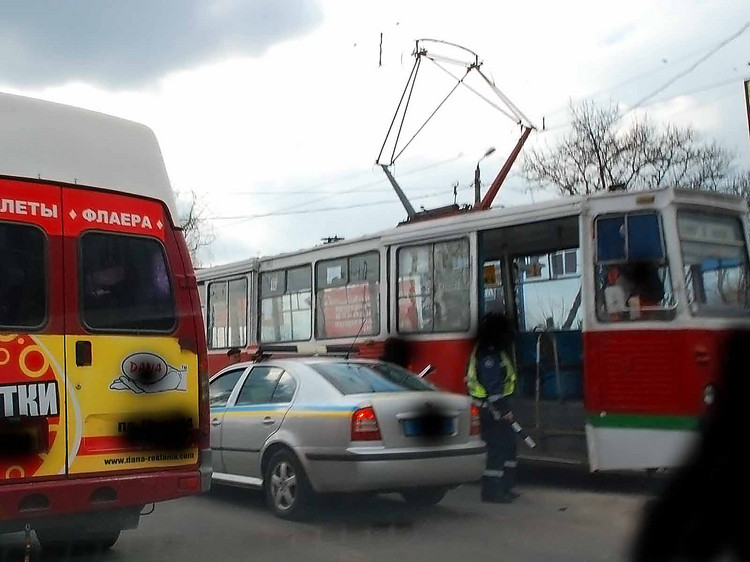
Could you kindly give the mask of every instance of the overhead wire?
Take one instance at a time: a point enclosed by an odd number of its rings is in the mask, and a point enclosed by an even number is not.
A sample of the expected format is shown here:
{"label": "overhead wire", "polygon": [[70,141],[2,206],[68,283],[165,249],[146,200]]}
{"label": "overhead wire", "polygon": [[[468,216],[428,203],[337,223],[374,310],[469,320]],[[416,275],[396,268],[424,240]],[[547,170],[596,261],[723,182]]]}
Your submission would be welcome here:
{"label": "overhead wire", "polygon": [[[750,22],[746,22],[743,27],[713,47],[689,68],[671,79],[668,83],[651,93],[624,113],[628,113],[640,107],[646,107],[682,96],[689,95],[722,86],[734,81],[733,79],[699,88],[695,90],[681,93],[665,98],[661,98],[645,103],[652,97],[663,91],[678,79],[690,73],[698,66],[717,52],[740,36],[749,28]],[[579,101],[595,98],[609,92],[613,92],[617,89],[641,78],[658,72],[662,69],[654,69],[633,76],[610,87],[579,97]],[[703,49],[691,51],[691,52],[676,59],[672,63],[679,63],[705,51]],[[545,127],[541,132],[548,132],[563,129],[570,126],[570,121],[550,127]],[[559,108],[545,114],[545,116],[554,115],[568,110],[568,106],[560,106]]]}
{"label": "overhead wire", "polygon": [[[641,105],[641,108],[648,107],[673,100],[681,97],[693,95],[716,89],[732,84],[737,84],[739,79],[735,77],[717,82],[709,83],[691,90],[686,91],[682,91],[670,96],[653,99]],[[545,130],[539,132],[549,132],[569,127],[572,124],[568,121],[551,127],[546,127]]]}
{"label": "overhead wire", "polygon": [[[366,207],[401,203],[397,200],[389,199],[343,206],[337,206],[308,209],[303,209],[283,211],[275,211],[249,215],[221,216],[211,217],[210,220],[240,220],[244,221],[249,220],[282,216],[309,214],[332,211],[347,210],[354,208]],[[447,191],[441,191],[414,197],[411,200],[423,200],[432,198],[447,194]],[[472,186],[462,186],[457,189],[463,191],[472,188]]]}
{"label": "overhead wire", "polygon": [[[424,128],[460,85],[468,75],[471,69],[471,66],[464,75],[464,77],[459,80],[438,105],[410,139],[392,160],[391,164],[393,164],[408,147]],[[395,153],[395,146],[394,151]]]}
{"label": "overhead wire", "polygon": [[719,51],[742,35],[746,31],[750,28],[750,21],[747,21],[740,29],[723,40],[683,71],[679,73],[655,90],[644,97],[629,109],[625,114],[632,112],[654,96],[664,91],[678,80],[686,76],[695,70],[699,66]]}
{"label": "overhead wire", "polygon": [[[583,100],[596,98],[604,94],[611,93],[620,88],[648,76],[662,72],[664,70],[664,66],[648,70],[634,75],[622,81],[594,92],[577,97],[578,100]],[[689,59],[705,50],[702,48],[694,50],[671,61],[666,62],[669,65],[674,65]],[[570,104],[565,104],[543,114],[547,117],[560,113],[567,112]]]}
{"label": "overhead wire", "polygon": [[[401,96],[375,163],[384,166],[392,166],[395,162],[411,144],[458,88],[462,84],[486,102],[514,121],[530,128],[535,128],[530,122],[502,91],[495,85],[494,80],[487,77],[481,70],[481,63],[477,54],[470,50],[456,44],[438,40],[426,39],[420,39],[417,43],[414,53],[416,60]],[[416,81],[417,72],[422,58],[427,58],[456,81],[453,87],[406,143],[399,149],[399,142]],[[471,54],[474,58],[473,62],[465,61],[430,53],[425,49],[420,47],[420,43],[425,41],[449,45],[453,47],[457,47]],[[489,87],[495,94],[507,107],[507,111],[491,101],[464,82],[472,70],[476,70]],[[389,162],[381,162],[382,155],[389,141],[395,122],[400,114],[401,119]],[[464,75],[460,78],[441,65],[438,61],[462,66],[466,69]]]}
{"label": "overhead wire", "polygon": [[[242,191],[226,192],[225,195],[254,196],[273,196],[296,195],[321,194],[322,195],[337,194],[342,192],[335,192],[331,190],[261,190],[259,191]],[[359,193],[367,193],[382,194],[392,192],[392,188],[383,188],[379,189],[360,189],[356,191]],[[432,187],[416,187],[409,191],[426,191]]]}
{"label": "overhead wire", "polygon": [[[481,99],[513,121],[515,118],[512,114],[508,112],[488,98],[469,85],[464,81],[462,85]],[[440,69],[455,80],[460,82],[460,78],[438,63],[435,59],[428,56],[427,58]]]}
{"label": "overhead wire", "polygon": [[[334,198],[339,196],[357,192],[361,189],[377,185],[381,185],[387,181],[385,178],[373,181],[343,191],[333,192],[328,195],[294,205],[290,207],[288,206],[283,209],[279,209],[276,211],[271,211],[271,213],[278,212],[287,212],[302,207]],[[399,175],[403,177],[411,175],[454,162],[462,158],[463,154],[459,154],[458,156],[409,171]],[[228,225],[220,225],[223,227],[235,226],[245,221],[245,219],[240,219],[237,223]],[[209,221],[217,217],[209,218]]]}
{"label": "overhead wire", "polygon": [[[731,90],[729,90],[721,94],[713,96],[712,98],[703,102],[699,102],[698,104],[675,111],[671,113],[672,116],[679,115],[688,111],[694,111],[696,108],[713,104],[735,94],[736,93]],[[740,96],[740,92],[737,92],[736,94]]]}
{"label": "overhead wire", "polygon": [[[407,82],[396,109],[377,158],[375,162],[379,163],[394,125],[398,116],[403,102],[410,85],[413,91],[413,85],[416,80],[416,75],[420,66],[420,57],[417,57],[407,80]],[[406,110],[405,108],[402,118],[401,127],[405,118]],[[394,146],[394,153],[395,151],[395,144]]]}
{"label": "overhead wire", "polygon": [[[246,220],[269,217],[322,212],[364,207],[373,205],[396,204],[396,200],[386,200],[352,205],[313,209],[299,209],[305,206],[357,191],[367,187],[382,184],[386,180],[380,180],[342,191],[332,193],[328,192],[326,196],[307,201],[284,209],[261,214],[229,217],[212,217],[211,220],[240,220],[235,224],[221,226],[235,226]],[[719,43],[689,67],[673,77],[664,84],[640,100],[625,113],[633,111],[638,108],[664,102],[679,97],[717,88],[734,81],[734,79],[725,81],[668,97],[647,102],[676,82],[689,74],[724,47],[742,35],[750,26],[748,21],[743,27]],[[391,165],[400,156],[429,122],[460,85],[464,85],[469,90],[509,118],[519,118],[511,115],[465,82],[466,77],[475,66],[469,66],[463,77],[459,78],[442,66],[431,55],[426,57],[457,82],[454,86],[422,125],[399,152],[395,154],[405,118],[405,111],[402,117],[393,151]],[[378,159],[379,160],[399,112],[401,104],[408,91],[407,107],[413,92],[421,57],[418,56],[391,123]],[[609,90],[613,90],[648,75],[655,73],[658,68],[632,77],[613,86]],[[505,96],[500,95],[493,81],[480,72],[481,76],[504,102],[509,103]],[[306,194],[314,192],[307,191],[265,192],[269,194]],[[442,193],[414,196],[414,200],[428,199]],[[545,129],[550,131],[568,127],[569,123]],[[605,89],[585,97],[595,97],[609,91]],[[409,175],[434,166],[434,165],[425,168],[414,170],[402,175]],[[258,195],[264,192],[248,192]],[[684,60],[688,55],[677,60]],[[448,161],[456,161],[459,157]]]}
{"label": "overhead wire", "polygon": [[396,157],[394,156],[397,149],[399,140],[401,135],[407,112],[412,96],[414,90],[419,69],[421,65],[421,57],[417,57],[416,62],[416,69],[414,73],[413,78],[402,116],[394,143],[391,155],[391,166],[395,161]]}

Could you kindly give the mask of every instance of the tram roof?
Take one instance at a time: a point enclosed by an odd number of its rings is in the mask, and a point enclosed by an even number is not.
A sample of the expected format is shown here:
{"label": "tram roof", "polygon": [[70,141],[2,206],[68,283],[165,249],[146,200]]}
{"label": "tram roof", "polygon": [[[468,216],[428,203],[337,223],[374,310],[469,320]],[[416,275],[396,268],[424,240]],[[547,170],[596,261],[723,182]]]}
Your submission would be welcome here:
{"label": "tram roof", "polygon": [[174,220],[177,216],[176,204],[157,139],[151,129],[139,123],[84,109],[22,96],[0,93],[0,175],[82,185],[149,197],[165,202]]}
{"label": "tram roof", "polygon": [[632,192],[605,192],[584,196],[571,196],[533,204],[494,208],[484,211],[468,211],[445,217],[412,222],[373,234],[271,256],[263,256],[199,270],[197,274],[199,281],[234,275],[272,265],[276,262],[288,262],[296,256],[306,255],[313,259],[326,259],[331,250],[368,242],[391,244],[411,241],[418,242],[478,230],[486,230],[575,216],[579,214],[588,201],[621,198],[635,199],[645,196],[664,194],[679,203],[714,204],[740,212],[747,212],[747,205],[743,198],[730,194],[670,187],[655,190]]}

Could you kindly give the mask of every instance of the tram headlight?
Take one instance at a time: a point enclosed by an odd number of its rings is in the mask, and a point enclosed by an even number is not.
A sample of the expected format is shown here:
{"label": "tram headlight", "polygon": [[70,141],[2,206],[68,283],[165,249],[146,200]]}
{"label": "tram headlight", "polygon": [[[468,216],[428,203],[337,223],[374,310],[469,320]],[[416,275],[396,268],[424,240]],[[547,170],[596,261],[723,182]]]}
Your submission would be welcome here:
{"label": "tram headlight", "polygon": [[715,386],[713,384],[709,384],[704,387],[703,392],[703,401],[706,406],[712,406],[715,400],[715,396],[716,392]]}

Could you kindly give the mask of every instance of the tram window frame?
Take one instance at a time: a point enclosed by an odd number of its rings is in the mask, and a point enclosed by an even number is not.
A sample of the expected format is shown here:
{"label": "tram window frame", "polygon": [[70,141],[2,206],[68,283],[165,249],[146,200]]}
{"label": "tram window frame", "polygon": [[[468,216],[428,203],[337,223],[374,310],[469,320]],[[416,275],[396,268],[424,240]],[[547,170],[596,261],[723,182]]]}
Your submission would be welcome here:
{"label": "tram window frame", "polygon": [[[80,321],[87,332],[96,333],[141,334],[173,334],[178,328],[178,312],[177,296],[173,274],[166,250],[162,241],[154,237],[99,230],[88,230],[79,235],[77,242],[78,276],[78,289],[79,295],[78,312]],[[87,241],[94,237],[108,237],[114,240],[132,240],[155,245],[158,249],[163,263],[169,290],[171,310],[171,325],[160,328],[137,326],[120,327],[112,326],[93,326],[90,322],[91,318],[86,316],[92,312],[88,309],[86,291],[86,276],[92,272],[87,271],[84,254],[88,251],[84,247]],[[114,311],[110,311],[110,316],[114,315]]]}
{"label": "tram window frame", "polygon": [[[208,348],[213,350],[230,349],[236,347],[243,348],[247,346],[249,339],[249,333],[250,323],[248,318],[249,314],[249,282],[246,276],[213,280],[206,284],[206,313],[205,318],[206,328],[207,344]],[[230,283],[243,282],[244,284],[245,305],[242,318],[244,319],[243,324],[239,325],[239,330],[241,335],[240,342],[236,344],[230,342],[229,333],[231,307],[230,306]],[[213,309],[212,307],[213,301],[211,292],[214,285],[225,284],[225,306],[227,322],[225,328],[224,336],[222,340],[223,345],[215,345],[213,334]],[[242,329],[244,326],[244,335]]]}
{"label": "tram window frame", "polygon": [[207,312],[208,310],[207,305],[207,301],[208,297],[207,288],[206,284],[201,282],[197,284],[199,297],[199,301],[201,306],[201,311],[202,319],[204,324],[204,328],[207,338],[208,336],[208,328],[207,330],[208,323]]}
{"label": "tram window frame", "polygon": [[[593,226],[594,260],[595,313],[598,321],[606,324],[626,322],[663,321],[672,321],[676,318],[677,304],[670,268],[670,262],[667,252],[663,216],[661,211],[653,209],[612,213],[605,213],[595,216]],[[663,296],[660,302],[667,302],[671,304],[656,306],[648,306],[632,310],[628,303],[629,297],[625,296],[620,310],[608,311],[604,290],[618,282],[612,282],[607,278],[610,273],[605,270],[615,267],[621,268],[633,264],[647,264],[656,265]],[[630,217],[652,216],[656,218],[659,240],[659,256],[636,255],[635,259],[631,259],[630,228]],[[621,257],[601,259],[600,234],[599,225],[602,220],[621,219],[624,229],[623,252]],[[624,276],[618,273],[618,280]]]}
{"label": "tram window frame", "polygon": [[[381,288],[380,271],[380,253],[376,251],[368,251],[319,261],[315,262],[315,306],[314,319],[316,340],[328,340],[361,336],[378,336],[381,331],[381,311],[380,292]],[[371,332],[360,328],[363,324],[359,323],[350,334],[333,336],[321,335],[321,317],[325,312],[323,293],[326,289],[346,288],[353,284],[360,284],[364,282],[369,286],[374,283],[375,287],[376,307],[375,314],[372,314],[372,300],[370,300],[371,312],[369,317],[373,328]],[[352,260],[372,258],[376,267],[374,277],[370,279],[370,272],[365,273],[364,279],[352,280],[353,276]],[[342,267],[343,275],[334,281],[328,282],[328,271],[322,269],[332,266],[336,267],[339,263]]]}
{"label": "tram window frame", "polygon": [[5,227],[27,229],[32,230],[41,235],[42,248],[41,263],[42,282],[44,286],[43,297],[44,301],[43,306],[43,315],[41,321],[36,324],[0,324],[0,330],[6,331],[13,330],[22,330],[30,332],[38,332],[44,330],[49,322],[50,288],[49,238],[44,229],[34,224],[11,221],[0,221],[0,227]]}
{"label": "tram window frame", "polygon": [[[399,247],[396,253],[396,327],[398,333],[407,335],[453,333],[467,333],[471,327],[471,294],[472,262],[471,247],[468,237],[461,237],[418,244],[412,244]],[[449,329],[435,329],[436,320],[435,309],[436,264],[435,255],[435,246],[449,244],[457,242],[463,244],[467,262],[465,271],[468,278],[466,285],[465,296],[466,321],[463,326]],[[429,292],[422,292],[412,295],[401,295],[401,289],[402,272],[401,267],[401,255],[403,251],[413,250],[417,248],[429,248]],[[429,298],[430,304],[430,320],[428,329],[404,330],[401,315],[400,307],[401,301],[415,298]]]}
{"label": "tram window frame", "polygon": [[[260,271],[259,276],[259,285],[258,298],[259,304],[257,317],[259,342],[263,344],[274,343],[289,343],[310,341],[313,336],[314,308],[313,295],[314,295],[313,268],[311,263],[268,271]],[[308,331],[309,335],[307,338],[294,338],[294,326],[293,313],[303,311],[307,309],[294,310],[290,308],[291,328],[292,339],[264,339],[263,318],[264,313],[263,304],[264,300],[282,297],[286,295],[300,295],[307,292],[310,296]],[[292,287],[295,291],[290,293],[290,273],[299,271],[307,269],[309,282],[305,290],[298,290],[301,288],[292,283]],[[271,283],[266,284],[266,279],[271,280],[274,275],[277,280],[275,289]]]}

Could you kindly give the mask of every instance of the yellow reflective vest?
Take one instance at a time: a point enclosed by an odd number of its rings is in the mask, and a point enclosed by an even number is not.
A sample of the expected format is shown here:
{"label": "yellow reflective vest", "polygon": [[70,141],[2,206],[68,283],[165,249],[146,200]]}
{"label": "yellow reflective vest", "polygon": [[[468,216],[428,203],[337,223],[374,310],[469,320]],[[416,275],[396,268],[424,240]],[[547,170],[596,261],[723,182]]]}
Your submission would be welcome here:
{"label": "yellow reflective vest", "polygon": [[[477,347],[475,347],[470,357],[467,370],[466,381],[468,391],[471,396],[478,399],[485,399],[488,397],[487,392],[483,385],[478,380],[476,361]],[[515,368],[509,356],[504,351],[500,351],[500,356],[506,375],[502,393],[500,398],[504,398],[511,395],[515,392],[515,387],[517,376]]]}

